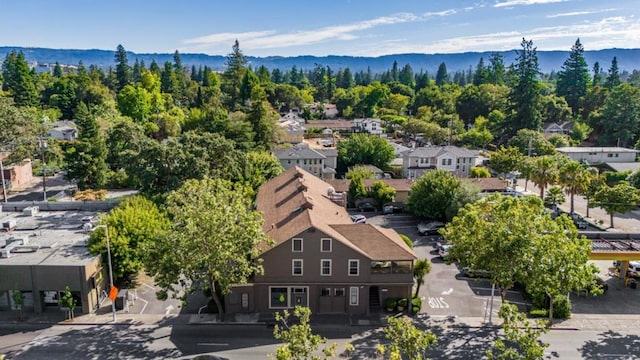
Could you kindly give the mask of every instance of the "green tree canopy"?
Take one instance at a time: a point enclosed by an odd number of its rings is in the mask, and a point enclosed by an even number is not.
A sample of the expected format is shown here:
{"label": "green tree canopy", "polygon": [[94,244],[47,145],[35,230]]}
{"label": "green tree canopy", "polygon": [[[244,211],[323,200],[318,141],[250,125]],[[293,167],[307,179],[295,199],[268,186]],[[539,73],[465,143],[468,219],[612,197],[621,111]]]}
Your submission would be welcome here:
{"label": "green tree canopy", "polygon": [[584,57],[584,48],[578,38],[572,47],[568,58],[564,63],[561,70],[558,74],[557,87],[556,91],[559,96],[563,96],[572,110],[574,114],[578,114],[581,98],[586,95],[590,78],[588,66]]}
{"label": "green tree canopy", "polygon": [[[99,223],[107,226],[112,258],[113,273],[116,283],[129,280],[129,276],[135,276],[143,267],[147,248],[158,239],[166,235],[170,225],[167,215],[163,212],[152,202],[141,196],[134,196],[123,201],[106,216]],[[107,262],[106,233],[104,228],[98,228],[91,235],[89,239],[89,251],[94,254],[101,254],[105,265]]]}
{"label": "green tree canopy", "polygon": [[360,134],[355,134],[350,137],[342,140],[338,144],[337,148],[338,154],[338,167],[339,171],[344,172],[350,167],[356,165],[372,165],[381,169],[386,169],[390,161],[395,157],[394,148],[386,139],[374,135]]}
{"label": "green tree canopy", "polygon": [[[290,313],[285,309],[281,315],[278,311],[275,316],[278,323],[275,325],[273,333],[275,338],[285,343],[276,350],[275,360],[304,360],[309,359],[318,360],[321,358],[314,354],[320,349],[320,346],[327,343],[327,338],[321,336],[314,333],[310,325],[310,319],[311,311],[306,307],[296,306],[292,314],[297,318],[297,323],[290,323]],[[334,356],[336,345],[334,344],[322,349],[325,359]]]}
{"label": "green tree canopy", "polygon": [[415,215],[429,219],[440,220],[451,219],[447,215],[457,212],[459,206],[463,206],[464,204],[460,205],[457,201],[459,194],[462,190],[462,186],[460,180],[448,171],[440,169],[425,172],[417,181],[412,184],[411,191],[407,203],[407,208]]}
{"label": "green tree canopy", "polygon": [[168,236],[160,237],[148,247],[146,262],[147,271],[154,277],[157,285],[161,288],[160,297],[165,297],[169,294],[186,302],[187,295],[197,290],[209,289],[223,320],[224,310],[220,296],[230,293],[232,285],[245,283],[250,276],[263,271],[260,263],[258,245],[270,245],[271,241],[262,230],[263,219],[261,213],[251,210],[251,190],[246,186],[220,179],[187,180],[178,190],[169,194],[166,205],[172,224]]}
{"label": "green tree canopy", "polygon": [[593,196],[593,205],[603,208],[610,216],[610,227],[614,228],[614,214],[627,212],[636,208],[640,199],[640,194],[636,188],[625,182],[623,182],[612,187],[604,185],[597,190]]}

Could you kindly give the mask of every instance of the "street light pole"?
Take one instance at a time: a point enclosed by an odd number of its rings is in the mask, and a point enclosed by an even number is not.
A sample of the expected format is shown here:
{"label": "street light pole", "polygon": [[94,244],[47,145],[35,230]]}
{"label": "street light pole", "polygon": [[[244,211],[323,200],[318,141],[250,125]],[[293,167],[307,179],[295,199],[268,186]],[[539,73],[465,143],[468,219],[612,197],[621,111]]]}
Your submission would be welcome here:
{"label": "street light pole", "polygon": [[[113,287],[114,288],[113,278],[112,263],[111,261],[110,244],[108,227],[105,223],[105,225],[98,225],[95,229],[103,227],[105,229],[107,249],[108,261],[109,274],[110,282],[110,291]],[[116,317],[115,300],[112,300],[112,317],[114,324],[116,321]]]}
{"label": "street light pole", "polygon": [[47,202],[46,187],[46,167],[45,154],[45,150],[47,146],[47,142],[44,138],[40,138],[39,141],[39,146],[41,149],[42,158],[43,186],[43,201]]}
{"label": "street light pole", "polygon": [[4,173],[3,161],[0,158],[0,180],[2,183],[3,198],[5,203],[7,203],[8,202],[6,188]]}

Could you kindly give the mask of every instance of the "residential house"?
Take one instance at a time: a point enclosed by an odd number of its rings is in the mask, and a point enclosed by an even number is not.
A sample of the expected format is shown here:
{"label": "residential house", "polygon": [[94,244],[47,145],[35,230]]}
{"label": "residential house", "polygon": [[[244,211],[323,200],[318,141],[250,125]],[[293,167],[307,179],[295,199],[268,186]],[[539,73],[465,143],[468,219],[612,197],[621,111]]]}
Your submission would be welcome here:
{"label": "residential house", "polygon": [[75,122],[71,121],[58,121],[54,122],[45,124],[51,128],[48,131],[48,136],[54,139],[64,141],[75,141],[77,138],[77,133],[78,131]]}
{"label": "residential house", "polygon": [[631,163],[635,162],[638,151],[633,149],[629,149],[620,147],[561,147],[556,149],[557,151],[566,155],[570,158],[576,161],[583,162],[594,165],[604,163]]}
{"label": "residential house", "polygon": [[308,144],[302,143],[290,147],[273,151],[274,155],[279,159],[281,164],[286,170],[295,167],[299,167],[319,177],[327,180],[335,178],[335,167],[337,164],[337,151],[334,149],[314,149],[309,147]]}
{"label": "residential house", "polygon": [[478,152],[454,146],[425,146],[412,149],[403,153],[403,176],[407,178],[416,179],[429,170],[438,169],[444,169],[460,177],[467,177],[472,167],[477,165]]}
{"label": "residential house", "polygon": [[545,125],[543,130],[543,134],[546,138],[556,134],[563,135],[569,135],[573,128],[573,123],[569,121],[566,121],[561,123],[550,123]]}
{"label": "residential house", "polygon": [[263,230],[276,243],[272,248],[263,247],[261,257],[264,273],[255,276],[249,284],[235,286],[225,300],[227,313],[242,312],[268,314],[301,305],[309,307],[314,314],[366,314],[379,311],[386,298],[410,298],[413,284],[413,262],[417,257],[395,231],[369,224],[354,224],[345,209],[331,200],[335,190],[327,183],[299,167],[293,167],[266,183],[259,189],[256,201],[257,210],[263,214],[264,220]]}
{"label": "residential house", "polygon": [[353,119],[353,125],[355,129],[360,132],[364,132],[376,135],[382,135],[384,132],[384,128],[381,119],[367,118],[360,119]]}
{"label": "residential house", "polygon": [[297,113],[289,112],[278,120],[276,124],[280,127],[281,130],[278,135],[278,139],[280,143],[290,143],[295,144],[303,142],[306,129],[304,125],[305,124],[305,120],[297,115]]}

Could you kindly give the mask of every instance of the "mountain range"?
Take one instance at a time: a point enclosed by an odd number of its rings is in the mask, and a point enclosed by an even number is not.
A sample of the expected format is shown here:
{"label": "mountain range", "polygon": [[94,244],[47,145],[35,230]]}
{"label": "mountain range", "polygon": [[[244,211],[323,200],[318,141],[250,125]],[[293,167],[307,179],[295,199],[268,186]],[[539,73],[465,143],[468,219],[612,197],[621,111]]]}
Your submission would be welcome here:
{"label": "mountain range", "polygon": [[[294,65],[299,69],[312,69],[317,64],[328,66],[335,70],[349,67],[352,72],[370,69],[374,74],[391,69],[393,62],[397,61],[399,68],[409,63],[415,72],[426,71],[434,76],[439,66],[444,61],[449,72],[474,69],[482,56],[486,67],[492,52],[466,52],[450,54],[397,54],[374,57],[339,56],[330,55],[326,56],[258,57],[247,56],[248,63],[254,69],[262,65],[270,69],[278,68],[282,70],[290,70]],[[81,60],[86,66],[95,65],[104,68],[113,67],[115,50],[101,50],[97,49],[83,50],[0,46],[0,59],[4,59],[11,51],[23,52],[27,61],[42,64],[52,64],[57,63],[76,66]],[[640,69],[640,49],[615,49],[585,51],[584,55],[590,69],[597,60],[605,73],[610,67],[612,59],[616,56],[620,72]],[[183,64],[190,67],[194,65],[197,67],[206,65],[217,71],[225,69],[226,56],[189,53],[180,54]],[[569,51],[537,51],[540,69],[544,73],[559,71],[569,55]],[[132,65],[136,59],[145,63],[147,68],[154,59],[161,67],[167,61],[173,62],[173,54],[165,53],[139,53],[127,52],[129,64]],[[513,64],[517,55],[515,50],[498,52],[503,56],[505,65]]]}

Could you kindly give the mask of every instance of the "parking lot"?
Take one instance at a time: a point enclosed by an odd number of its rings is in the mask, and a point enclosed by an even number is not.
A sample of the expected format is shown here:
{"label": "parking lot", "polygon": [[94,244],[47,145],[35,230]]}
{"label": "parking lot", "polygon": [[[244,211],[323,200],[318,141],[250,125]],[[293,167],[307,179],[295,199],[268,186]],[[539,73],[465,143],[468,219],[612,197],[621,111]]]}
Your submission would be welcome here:
{"label": "parking lot", "polygon": [[[421,221],[410,214],[400,214],[382,215],[378,213],[365,213],[368,223],[374,224],[395,229],[399,233],[407,235],[413,240],[414,250],[418,258],[430,260],[432,267],[430,272],[425,278],[425,284],[420,289],[420,296],[423,301],[422,312],[435,316],[482,317],[488,320],[490,311],[491,285],[486,279],[465,277],[455,263],[447,265],[439,255],[435,244],[441,239],[437,236],[418,236],[416,225]],[[599,276],[608,284],[608,291],[600,296],[588,296],[583,293],[574,293],[570,294],[573,306],[573,312],[577,314],[637,314],[640,298],[640,289],[634,289],[624,286],[623,280],[613,274],[613,263],[609,261],[594,261],[600,270]],[[518,304],[522,310],[529,310],[530,304],[520,291],[510,290],[507,294],[507,299],[512,303]],[[494,294],[493,317],[495,320],[500,304],[500,297],[497,288]]]}
{"label": "parking lot", "polygon": [[[367,222],[373,224],[395,229],[399,233],[404,234],[413,240],[414,250],[419,259],[428,259],[431,263],[431,271],[425,278],[425,284],[420,289],[419,294],[423,301],[422,312],[434,316],[483,317],[489,320],[491,293],[491,283],[485,279],[477,278],[470,278],[463,275],[455,264],[446,264],[440,256],[435,246],[440,237],[436,236],[419,236],[416,227],[420,220],[409,214],[398,214],[384,215],[367,213]],[[508,291],[507,298],[510,302],[526,307],[527,303],[519,291]],[[496,288],[494,295],[493,318],[496,318],[500,304],[499,292]]]}

